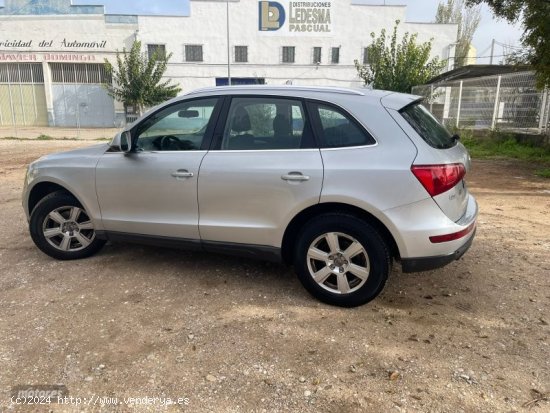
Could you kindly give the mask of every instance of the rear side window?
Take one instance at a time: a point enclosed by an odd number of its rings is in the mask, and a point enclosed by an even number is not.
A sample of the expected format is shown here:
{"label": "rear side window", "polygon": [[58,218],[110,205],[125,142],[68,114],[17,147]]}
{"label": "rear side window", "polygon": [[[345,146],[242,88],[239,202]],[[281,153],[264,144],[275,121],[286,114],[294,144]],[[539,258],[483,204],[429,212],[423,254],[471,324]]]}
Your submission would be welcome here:
{"label": "rear side window", "polygon": [[232,99],[221,147],[224,150],[263,150],[286,149],[299,149],[313,146],[313,139],[301,101],[274,97],[236,97]]}
{"label": "rear side window", "polygon": [[334,107],[321,104],[314,104],[313,106],[319,117],[320,125],[320,144],[321,148],[333,148],[371,145],[375,143],[374,138],[358,125],[349,115]]}
{"label": "rear side window", "polygon": [[440,149],[446,149],[455,146],[456,142],[452,137],[448,130],[437,120],[425,106],[420,103],[415,103],[415,104],[408,106],[401,110],[401,114],[426,143],[435,148]]}

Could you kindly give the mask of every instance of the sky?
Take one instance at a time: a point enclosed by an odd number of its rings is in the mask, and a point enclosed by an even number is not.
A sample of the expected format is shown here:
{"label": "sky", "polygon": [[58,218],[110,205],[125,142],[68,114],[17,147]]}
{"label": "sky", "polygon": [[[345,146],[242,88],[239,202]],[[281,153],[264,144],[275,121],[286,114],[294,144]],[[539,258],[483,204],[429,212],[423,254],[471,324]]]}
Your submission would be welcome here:
{"label": "sky", "polygon": [[[489,63],[489,57],[491,43],[493,38],[502,43],[516,47],[520,46],[520,39],[523,31],[520,24],[512,25],[503,20],[495,19],[487,6],[482,5],[482,21],[475,35],[473,42],[479,56],[478,63]],[[189,0],[134,0],[130,1],[122,0],[73,0],[73,4],[102,4],[106,6],[107,13],[122,14],[154,14],[187,15],[189,11]],[[438,4],[445,0],[359,0],[368,4],[402,4],[407,5],[407,21],[416,22],[429,22],[434,20]],[[497,45],[494,52],[495,56],[504,55],[503,47]],[[495,57],[495,62],[499,62],[501,57]]]}

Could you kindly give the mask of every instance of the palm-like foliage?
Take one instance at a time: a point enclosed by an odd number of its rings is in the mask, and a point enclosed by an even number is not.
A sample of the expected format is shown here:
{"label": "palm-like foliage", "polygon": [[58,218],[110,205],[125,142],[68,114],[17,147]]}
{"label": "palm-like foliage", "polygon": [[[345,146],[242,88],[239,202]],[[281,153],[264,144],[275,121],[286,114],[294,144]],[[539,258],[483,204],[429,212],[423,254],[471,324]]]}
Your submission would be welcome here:
{"label": "palm-like foliage", "polygon": [[171,54],[166,55],[157,51],[149,58],[146,53],[141,51],[141,41],[135,41],[129,52],[124,48],[121,53],[117,52],[116,59],[117,65],[116,69],[109,61],[105,60],[105,66],[107,71],[112,78],[113,83],[104,85],[110,96],[128,106],[135,106],[140,114],[144,107],[153,106],[176,96],[181,90],[179,86],[171,84],[171,80],[162,80]]}

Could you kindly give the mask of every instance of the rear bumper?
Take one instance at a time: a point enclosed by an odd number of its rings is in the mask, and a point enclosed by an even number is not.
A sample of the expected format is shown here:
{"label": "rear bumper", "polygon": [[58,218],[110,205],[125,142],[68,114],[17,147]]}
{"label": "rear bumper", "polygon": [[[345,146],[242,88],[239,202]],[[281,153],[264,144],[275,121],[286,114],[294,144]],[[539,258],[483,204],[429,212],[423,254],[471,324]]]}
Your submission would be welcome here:
{"label": "rear bumper", "polygon": [[412,258],[403,258],[401,261],[402,271],[406,273],[426,271],[440,268],[460,258],[465,254],[472,244],[474,239],[476,230],[474,229],[467,242],[451,254],[439,256]]}

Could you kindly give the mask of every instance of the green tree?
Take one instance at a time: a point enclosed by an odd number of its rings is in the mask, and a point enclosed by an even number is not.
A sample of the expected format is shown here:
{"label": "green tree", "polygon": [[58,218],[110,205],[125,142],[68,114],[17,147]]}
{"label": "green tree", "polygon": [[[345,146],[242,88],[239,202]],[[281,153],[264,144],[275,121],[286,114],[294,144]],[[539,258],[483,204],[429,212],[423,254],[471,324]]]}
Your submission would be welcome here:
{"label": "green tree", "polygon": [[474,35],[481,21],[481,8],[477,6],[466,5],[465,0],[447,0],[447,3],[439,3],[435,20],[436,23],[453,23],[458,25],[457,45],[455,51],[455,67],[460,67],[465,65]]}
{"label": "green tree", "polygon": [[532,53],[528,54],[528,62],[536,69],[538,85],[541,88],[550,87],[550,0],[467,0],[467,4],[477,4],[486,3],[497,17],[503,18],[512,23],[516,22],[521,19],[524,31],[522,39],[523,45],[528,49],[532,49]]}
{"label": "green tree", "polygon": [[370,85],[376,89],[382,89],[406,93],[410,93],[412,87],[417,85],[424,84],[430,79],[438,75],[445,66],[445,62],[436,57],[430,60],[431,48],[431,41],[417,45],[417,34],[410,35],[407,31],[399,42],[397,32],[400,21],[397,20],[390,39],[383,28],[379,37],[375,33],[371,33],[372,43],[367,49],[368,57],[368,64],[361,64],[355,59],[355,65],[359,76],[366,85]]}
{"label": "green tree", "polygon": [[[532,58],[533,53],[532,49],[526,49],[516,50],[509,53],[505,52],[506,56],[504,57],[503,64],[507,65],[522,66],[529,65]],[[505,47],[505,51],[507,50]]]}
{"label": "green tree", "polygon": [[171,80],[162,80],[171,54],[166,55],[156,50],[150,58],[141,51],[141,42],[135,40],[129,52],[124,48],[121,54],[117,51],[116,58],[117,68],[105,59],[105,69],[114,81],[110,84],[104,85],[110,96],[128,106],[134,106],[140,115],[144,108],[156,105],[176,96],[181,90],[178,85],[171,84]]}

